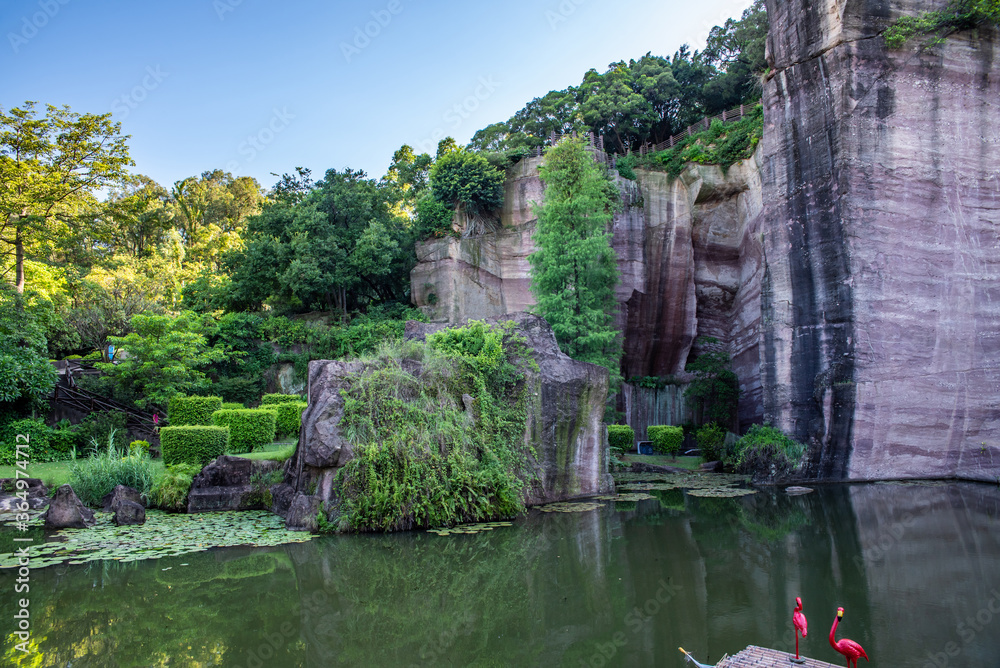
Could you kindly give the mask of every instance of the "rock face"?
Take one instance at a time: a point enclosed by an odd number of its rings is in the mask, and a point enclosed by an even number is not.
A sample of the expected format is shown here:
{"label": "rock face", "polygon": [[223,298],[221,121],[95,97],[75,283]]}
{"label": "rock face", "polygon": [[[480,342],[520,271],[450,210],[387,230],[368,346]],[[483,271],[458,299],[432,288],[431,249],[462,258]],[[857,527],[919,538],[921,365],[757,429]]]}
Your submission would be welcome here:
{"label": "rock face", "polygon": [[[619,259],[618,320],[624,336],[623,376],[672,376],[683,384],[685,365],[698,351],[697,337],[712,336],[730,353],[742,390],[739,427],[767,420],[808,445],[806,475],[820,480],[949,477],[994,481],[999,478],[1000,388],[1000,175],[1000,76],[1000,38],[992,28],[954,33],[937,47],[918,37],[901,50],[888,51],[880,34],[896,17],[944,7],[944,0],[844,2],[768,1],[770,77],[764,85],[764,134],[755,156],[723,172],[716,166],[689,165],[678,179],[637,169],[638,184],[618,179],[625,207],[613,220],[613,243]],[[439,241],[421,246],[455,262],[422,261],[413,271],[413,300],[437,319],[450,322],[502,313],[512,300],[531,305],[526,276],[534,220],[524,202],[544,196],[535,159],[522,161],[507,183],[502,231],[459,241]],[[621,407],[638,433],[665,416],[679,421],[683,410],[676,397],[626,389]],[[447,292],[450,298],[432,305],[428,295]]]}
{"label": "rock face", "polygon": [[[532,463],[538,475],[538,484],[527,492],[526,503],[533,504],[592,495],[609,491],[613,485],[608,472],[608,452],[602,419],[608,386],[608,370],[591,364],[575,361],[560,352],[550,327],[542,318],[521,312],[485,320],[491,324],[513,319],[518,332],[525,336],[540,370],[527,376],[529,404],[525,438],[538,455]],[[350,376],[364,368],[360,362],[314,361],[309,364],[309,405],[304,414],[299,445],[287,468],[286,484],[274,491],[274,510],[291,518],[297,504],[331,501],[332,487],[337,470],[353,458],[353,450],[339,430],[344,408],[340,391],[350,383]],[[428,334],[449,326],[444,324],[426,324],[410,321],[406,327],[407,340],[421,340]]]}
{"label": "rock face", "polygon": [[278,462],[266,460],[254,460],[233,456],[223,455],[212,461],[193,479],[188,498],[188,513],[234,510],[265,509],[271,505],[271,490],[272,484],[268,477],[271,472],[279,470],[281,466]]}
{"label": "rock face", "polygon": [[1000,475],[1000,449],[995,445],[1000,423],[1000,267],[996,250],[1000,241],[997,139],[1000,135],[1000,51],[995,30],[960,31],[931,49],[919,38],[898,51],[888,51],[878,33],[901,14],[943,8],[944,2],[791,2],[768,1],[771,24],[768,47],[773,76],[764,87],[765,131],[758,155],[766,204],[758,222],[767,263],[762,283],[762,363],[764,411],[768,419],[809,445],[809,473],[816,478],[843,479],[950,476],[993,481]]}
{"label": "rock face", "polygon": [[64,484],[58,488],[50,503],[49,508],[44,515],[44,525],[46,529],[78,528],[85,528],[95,524],[94,513],[82,503],[69,484]]}
{"label": "rock face", "polygon": [[115,512],[117,505],[123,501],[129,501],[137,504],[145,508],[145,506],[142,496],[138,491],[130,487],[123,485],[116,485],[112,492],[106,495],[102,499],[102,510],[105,512]]}

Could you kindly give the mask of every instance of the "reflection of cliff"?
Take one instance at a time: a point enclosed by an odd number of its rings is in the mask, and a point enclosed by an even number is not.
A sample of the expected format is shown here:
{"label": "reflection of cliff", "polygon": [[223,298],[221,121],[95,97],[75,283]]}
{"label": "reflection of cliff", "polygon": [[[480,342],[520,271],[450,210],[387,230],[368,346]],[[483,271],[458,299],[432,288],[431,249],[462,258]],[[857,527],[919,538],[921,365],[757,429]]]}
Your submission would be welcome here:
{"label": "reflection of cliff", "polygon": [[[995,257],[1000,241],[997,139],[1000,135],[1000,57],[995,29],[955,33],[938,46],[887,51],[879,34],[894,17],[943,6],[943,1],[848,2],[771,1],[768,78],[763,90],[765,133],[755,156],[723,173],[716,167],[691,165],[675,181],[660,173],[638,171],[638,183],[619,180],[626,209],[614,218],[614,241],[622,276],[618,296],[625,349],[623,376],[662,376],[682,373],[697,335],[716,336],[730,352],[744,392],[739,411],[741,427],[767,419],[809,445],[807,474],[822,479],[873,479],[952,476],[990,481],[1000,478],[1000,364],[1000,266]],[[501,234],[419,245],[420,262],[413,274],[413,299],[436,318],[453,321],[520,309],[531,304],[527,263],[534,221],[529,203],[544,196],[535,159],[521,161],[508,179]],[[629,413],[640,415],[661,409],[647,401]]]}

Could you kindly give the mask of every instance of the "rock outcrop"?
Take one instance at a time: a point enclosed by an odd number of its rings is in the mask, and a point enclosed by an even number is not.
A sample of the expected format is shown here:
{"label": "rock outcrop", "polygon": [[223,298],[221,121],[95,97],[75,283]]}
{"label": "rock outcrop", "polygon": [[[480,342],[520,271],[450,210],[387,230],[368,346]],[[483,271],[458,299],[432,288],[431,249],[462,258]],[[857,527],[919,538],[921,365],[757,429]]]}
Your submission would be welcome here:
{"label": "rock outcrop", "polygon": [[[529,371],[526,378],[529,406],[524,439],[537,455],[531,463],[537,474],[537,484],[527,491],[525,500],[529,505],[592,495],[610,491],[613,484],[608,473],[608,452],[602,419],[608,386],[608,371],[602,367],[570,359],[559,350],[551,329],[542,318],[522,312],[485,320],[490,324],[511,320],[516,323],[516,331],[526,337],[539,372]],[[275,488],[273,509],[280,514],[305,518],[315,502],[329,503],[333,497],[333,482],[338,470],[354,457],[352,446],[341,432],[340,422],[344,408],[340,390],[349,386],[352,376],[363,369],[362,362],[314,361],[309,364],[309,404],[303,416],[299,445],[287,467],[286,484]],[[426,324],[412,321],[406,324],[407,340],[422,340],[430,333],[445,328],[447,324]],[[289,518],[289,527],[307,528]]]}
{"label": "rock outcrop", "polygon": [[43,514],[45,529],[80,528],[85,528],[93,525],[96,521],[93,512],[83,504],[69,484],[64,484],[58,488],[50,503],[48,510]]}
{"label": "rock outcrop", "polygon": [[[40,509],[49,503],[48,491],[41,479],[33,478],[2,478],[0,482],[0,512],[19,512],[26,500],[29,509]],[[20,491],[24,492],[27,497],[23,500],[16,495]],[[20,490],[17,488],[21,485]]]}
{"label": "rock outcrop", "polygon": [[[888,51],[880,32],[901,15],[943,8],[943,0],[872,2],[769,1],[769,77],[763,88],[765,132],[754,156],[724,172],[716,166],[689,165],[678,178],[636,169],[638,183],[618,179],[625,207],[613,220],[613,244],[619,258],[618,321],[624,336],[623,376],[674,376],[679,383],[701,336],[714,336],[730,354],[741,385],[739,427],[767,420],[808,445],[806,474],[819,480],[949,477],[994,481],[1000,477],[1000,264],[996,259],[1000,238],[1000,76],[1000,39],[993,28],[953,33],[937,46],[917,36],[903,49]],[[450,322],[501,314],[512,303],[531,305],[527,268],[534,222],[528,200],[541,201],[545,190],[537,176],[538,158],[517,164],[507,184],[502,230],[492,235],[425,243],[411,283],[415,302],[436,319]],[[683,410],[675,396],[627,389],[620,404],[639,433],[658,415],[680,420]]]}
{"label": "rock outcrop", "polygon": [[233,510],[266,509],[272,505],[271,494],[272,481],[268,479],[271,473],[282,468],[280,463],[267,460],[252,460],[235,456],[223,455],[212,461],[194,478],[189,492],[187,513]]}
{"label": "rock outcrop", "polygon": [[145,507],[145,503],[140,492],[133,488],[119,484],[108,494],[102,498],[102,508],[103,512],[115,512],[117,505],[123,501],[129,501]]}
{"label": "rock outcrop", "polygon": [[765,130],[759,153],[765,205],[758,223],[767,260],[763,281],[761,340],[764,412],[768,419],[810,446],[807,469],[813,478],[860,479],[954,476],[992,481],[1000,477],[1000,406],[1000,263],[996,262],[1000,235],[1000,180],[997,144],[1000,133],[1000,42],[994,29],[958,32],[932,48],[919,36],[901,50],[888,51],[879,33],[900,14],[942,8],[944,2],[791,2],[768,1],[771,26],[767,48],[773,73],[764,88]]}

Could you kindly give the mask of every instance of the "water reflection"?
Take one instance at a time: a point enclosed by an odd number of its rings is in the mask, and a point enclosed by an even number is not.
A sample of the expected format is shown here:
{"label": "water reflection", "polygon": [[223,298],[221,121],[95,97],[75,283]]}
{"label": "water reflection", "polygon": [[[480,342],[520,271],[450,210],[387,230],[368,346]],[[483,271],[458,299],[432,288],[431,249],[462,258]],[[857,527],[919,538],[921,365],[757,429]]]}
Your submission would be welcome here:
{"label": "water reflection", "polygon": [[[805,654],[840,664],[825,640],[838,605],[847,609],[842,633],[864,645],[874,665],[994,667],[1000,658],[1000,538],[997,528],[1000,489],[970,484],[926,485],[879,484],[829,487],[799,498],[765,492],[737,499],[693,498],[676,491],[656,492],[655,499],[582,513],[536,513],[510,527],[477,534],[442,537],[426,533],[385,536],[343,536],[266,550],[229,549],[121,566],[100,563],[32,573],[32,620],[43,659],[41,666],[393,666],[430,665],[521,666],[682,665],[678,644],[712,661],[752,643],[794,649],[790,615],[795,596],[803,597],[811,635],[801,644]],[[4,571],[0,583],[5,592],[13,592],[13,574]],[[13,630],[4,618],[4,636]]]}

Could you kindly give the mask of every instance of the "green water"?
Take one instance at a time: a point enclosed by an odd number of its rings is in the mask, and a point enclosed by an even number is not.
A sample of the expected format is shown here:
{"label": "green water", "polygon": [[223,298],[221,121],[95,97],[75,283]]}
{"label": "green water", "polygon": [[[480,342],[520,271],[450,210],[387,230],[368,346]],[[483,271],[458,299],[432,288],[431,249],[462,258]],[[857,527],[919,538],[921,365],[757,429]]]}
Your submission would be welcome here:
{"label": "green water", "polygon": [[682,666],[679,645],[712,662],[749,644],[794,649],[790,622],[794,596],[802,596],[811,628],[802,653],[843,666],[826,639],[838,605],[847,609],[838,637],[849,637],[863,644],[874,666],[994,668],[1000,664],[1000,494],[996,486],[965,484],[908,485],[868,484],[824,487],[802,498],[767,493],[736,499],[693,498],[678,491],[658,492],[658,498],[578,513],[533,513],[511,526],[473,535],[439,536],[424,532],[384,536],[338,536],[274,548],[232,548],[126,564],[102,562],[32,571],[30,604],[37,654],[12,664],[10,642],[14,572],[0,571],[6,655],[0,663],[27,666],[467,666]]}

